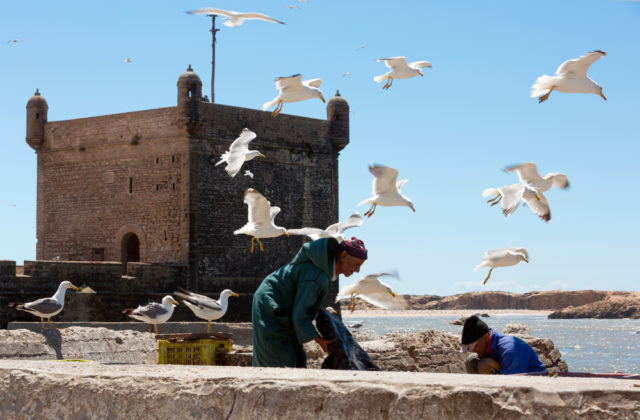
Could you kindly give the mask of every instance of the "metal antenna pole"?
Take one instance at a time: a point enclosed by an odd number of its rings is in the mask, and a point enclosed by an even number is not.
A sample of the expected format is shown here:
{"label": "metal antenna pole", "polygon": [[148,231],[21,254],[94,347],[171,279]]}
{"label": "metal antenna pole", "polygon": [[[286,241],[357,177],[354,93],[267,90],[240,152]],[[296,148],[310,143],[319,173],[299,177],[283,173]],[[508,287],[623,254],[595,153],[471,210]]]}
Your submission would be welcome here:
{"label": "metal antenna pole", "polygon": [[215,23],[216,15],[212,15],[212,30],[211,28],[212,36],[212,59],[211,88],[211,97],[210,99],[211,103],[214,103],[214,92],[215,70],[215,51],[216,37],[216,33],[220,30],[215,28]]}

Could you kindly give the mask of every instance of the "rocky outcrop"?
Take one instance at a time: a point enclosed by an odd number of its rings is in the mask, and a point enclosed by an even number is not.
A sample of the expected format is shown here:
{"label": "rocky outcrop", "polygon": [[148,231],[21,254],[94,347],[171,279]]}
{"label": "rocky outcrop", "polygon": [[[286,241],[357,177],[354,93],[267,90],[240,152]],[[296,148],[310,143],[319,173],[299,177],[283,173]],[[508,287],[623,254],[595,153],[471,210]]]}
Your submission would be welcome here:
{"label": "rocky outcrop", "polygon": [[640,381],[587,378],[516,377],[395,372],[335,371],[328,370],[192,366],[105,365],[98,363],[67,363],[36,361],[13,361],[1,360],[0,365],[0,411],[6,419],[169,419],[182,418],[243,419],[389,419],[458,419],[482,417],[496,419],[631,419],[640,417],[640,386]]}
{"label": "rocky outcrop", "polygon": [[636,319],[640,318],[640,296],[620,297],[622,296],[609,296],[603,300],[579,306],[574,306],[550,313],[548,317],[554,319],[594,318],[605,319],[614,319],[627,318]]}

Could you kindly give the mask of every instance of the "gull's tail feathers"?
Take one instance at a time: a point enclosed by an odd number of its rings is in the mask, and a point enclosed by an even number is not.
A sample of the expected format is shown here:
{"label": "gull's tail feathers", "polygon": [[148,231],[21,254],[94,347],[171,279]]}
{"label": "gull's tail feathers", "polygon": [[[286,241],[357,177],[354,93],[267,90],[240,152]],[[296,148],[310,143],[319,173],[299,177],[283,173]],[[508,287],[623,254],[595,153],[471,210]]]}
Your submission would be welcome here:
{"label": "gull's tail feathers", "polygon": [[547,75],[541,75],[531,87],[531,92],[530,96],[533,98],[546,94],[553,86],[555,81],[555,77]]}
{"label": "gull's tail feathers", "polygon": [[497,195],[499,194],[499,190],[495,188],[488,188],[483,191],[482,196],[485,198],[493,195]]}
{"label": "gull's tail feathers", "polygon": [[264,112],[265,111],[270,108],[276,105],[279,102],[275,99],[271,101],[264,104],[263,104],[262,108]]}
{"label": "gull's tail feathers", "polygon": [[476,266],[473,271],[475,272],[479,270],[481,268],[487,266],[489,266],[489,263],[487,261],[483,261],[483,262]]}
{"label": "gull's tail feathers", "polygon": [[386,79],[386,74],[384,74],[382,75],[376,76],[373,78],[375,82],[379,83]]}

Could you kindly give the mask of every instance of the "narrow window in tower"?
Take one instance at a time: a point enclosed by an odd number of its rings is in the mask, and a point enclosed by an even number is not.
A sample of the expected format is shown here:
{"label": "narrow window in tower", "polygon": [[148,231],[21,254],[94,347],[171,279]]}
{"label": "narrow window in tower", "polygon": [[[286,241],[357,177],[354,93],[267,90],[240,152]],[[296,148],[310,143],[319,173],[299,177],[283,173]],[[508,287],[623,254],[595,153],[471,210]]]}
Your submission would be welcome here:
{"label": "narrow window in tower", "polygon": [[175,155],[172,155],[172,162],[175,162]]}
{"label": "narrow window in tower", "polygon": [[131,176],[129,179],[129,193],[132,193],[133,182],[133,178]]}
{"label": "narrow window in tower", "polygon": [[156,191],[159,191],[159,184],[156,184]]}
{"label": "narrow window in tower", "polygon": [[36,119],[39,119],[39,113],[36,113]]}
{"label": "narrow window in tower", "polygon": [[160,163],[159,162],[159,158],[157,156],[156,160],[156,164]]}
{"label": "narrow window in tower", "polygon": [[173,183],[172,186],[173,191],[175,191],[175,183]]}
{"label": "narrow window in tower", "polygon": [[166,230],[164,230],[164,238],[166,242],[167,238],[168,240]]}

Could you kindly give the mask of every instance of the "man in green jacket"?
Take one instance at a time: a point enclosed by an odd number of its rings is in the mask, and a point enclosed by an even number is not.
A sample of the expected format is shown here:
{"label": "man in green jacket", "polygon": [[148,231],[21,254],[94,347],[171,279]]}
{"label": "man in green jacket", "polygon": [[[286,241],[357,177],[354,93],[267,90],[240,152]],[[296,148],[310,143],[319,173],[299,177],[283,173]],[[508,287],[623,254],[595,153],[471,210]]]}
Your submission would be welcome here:
{"label": "man in green jacket", "polygon": [[322,339],[312,322],[321,305],[328,293],[330,281],[337,280],[339,274],[347,276],[357,273],[367,257],[367,251],[362,241],[354,237],[339,243],[335,238],[325,238],[304,244],[292,261],[272,273],[265,278],[254,295],[252,311],[253,366],[272,367],[306,367],[307,360],[302,344],[314,339],[326,353],[329,340]]}

